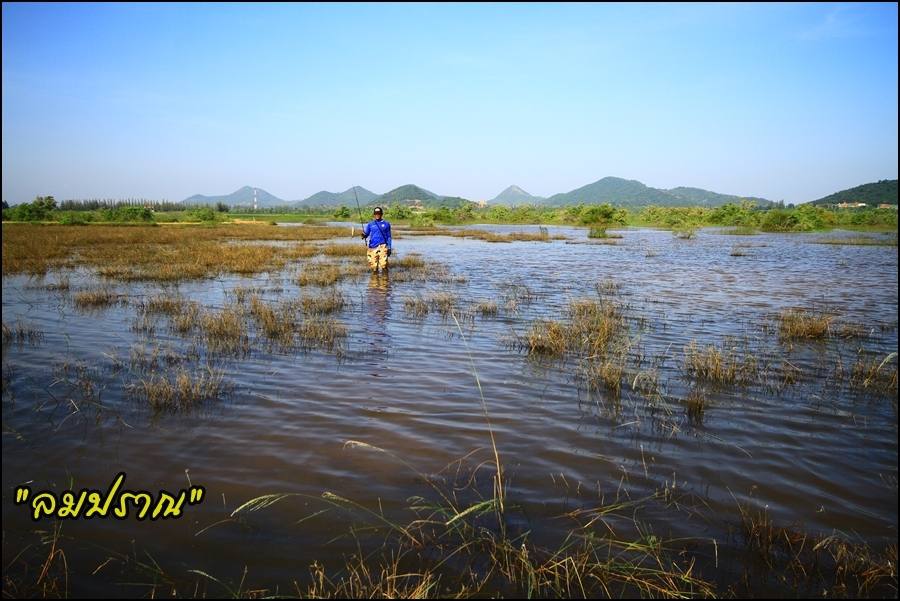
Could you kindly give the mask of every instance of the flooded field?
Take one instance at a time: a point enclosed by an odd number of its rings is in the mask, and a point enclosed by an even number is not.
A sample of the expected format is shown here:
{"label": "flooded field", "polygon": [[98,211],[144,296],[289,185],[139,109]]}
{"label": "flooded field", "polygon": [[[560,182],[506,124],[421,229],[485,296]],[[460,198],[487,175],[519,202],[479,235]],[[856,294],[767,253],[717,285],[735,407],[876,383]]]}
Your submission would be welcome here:
{"label": "flooded field", "polygon": [[[889,245],[835,243],[844,233],[781,235],[736,236],[708,228],[689,240],[651,229],[623,230],[621,239],[591,241],[584,229],[549,227],[546,241],[490,241],[398,229],[391,273],[372,276],[365,269],[364,246],[337,227],[303,240],[284,233],[307,228],[269,227],[279,235],[207,237],[186,259],[160,238],[154,261],[135,267],[124,244],[103,255],[103,240],[58,251],[46,272],[29,257],[7,258],[8,226],[4,226],[3,325],[3,588],[16,595],[325,595],[610,595],[896,595],[897,489],[897,247]],[[106,490],[121,471],[128,490],[169,491],[204,486],[204,500],[184,507],[180,519],[32,519],[32,506],[14,503],[16,486],[27,485],[34,491]],[[478,226],[495,233],[541,232],[536,226]]]}

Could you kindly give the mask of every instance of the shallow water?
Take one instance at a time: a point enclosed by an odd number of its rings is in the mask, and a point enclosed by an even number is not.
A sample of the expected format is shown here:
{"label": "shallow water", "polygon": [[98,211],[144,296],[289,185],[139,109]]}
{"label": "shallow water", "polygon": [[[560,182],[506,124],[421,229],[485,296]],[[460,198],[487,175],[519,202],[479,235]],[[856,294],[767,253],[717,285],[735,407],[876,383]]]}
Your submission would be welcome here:
{"label": "shallow water", "polygon": [[[184,356],[192,341],[169,332],[162,318],[151,340],[131,329],[137,312],[133,304],[91,312],[76,310],[69,294],[41,289],[41,281],[20,276],[3,278],[3,322],[30,324],[45,333],[39,344],[9,344],[3,350],[3,563],[29,543],[35,526],[24,507],[12,504],[14,486],[30,482],[33,489],[106,488],[117,472],[126,471],[128,488],[176,490],[192,483],[206,486],[207,498],[177,521],[98,520],[67,522],[64,530],[80,553],[69,553],[69,563],[86,574],[72,583],[72,592],[110,594],[112,578],[88,574],[113,552],[128,553],[133,542],[173,571],[195,569],[237,582],[246,566],[254,584],[287,586],[317,559],[335,565],[356,543],[334,537],[347,531],[348,519],[318,499],[327,490],[390,514],[406,506],[406,498],[429,492],[415,473],[388,455],[343,446],[351,439],[389,450],[422,472],[433,474],[474,449],[490,446],[488,432],[472,366],[477,370],[521,528],[552,541],[562,511],[627,494],[636,499],[673,485],[703,501],[705,520],[666,510],[651,512],[646,519],[660,536],[715,538],[725,545],[733,543],[739,503],[767,510],[776,522],[820,534],[840,533],[878,547],[897,541],[897,400],[858,392],[830,380],[838,356],[848,368],[859,353],[880,359],[897,350],[897,247],[817,245],[814,235],[727,236],[703,229],[695,240],[677,240],[668,231],[626,230],[615,244],[590,243],[583,229],[550,227],[571,240],[495,244],[453,237],[397,235],[397,256],[414,252],[447,266],[466,281],[425,284],[366,277],[338,284],[350,303],[337,317],[350,331],[342,352],[280,351],[256,343],[247,358],[215,358],[232,389],[223,401],[209,401],[190,413],[154,414],[125,391],[146,375],[129,365],[134,345],[165,346]],[[570,300],[597,296],[596,282],[613,279],[632,319],[632,359],[646,358],[634,372],[656,368],[660,391],[651,401],[626,382],[619,402],[603,391],[588,391],[571,363],[529,360],[513,344],[537,318],[562,318]],[[787,360],[802,373],[796,385],[708,389],[710,402],[701,424],[689,420],[682,401],[694,385],[681,368],[685,344],[718,344],[730,336],[776,370]],[[780,344],[774,316],[791,306],[827,310],[868,330],[863,339]],[[260,286],[269,300],[306,295],[286,273],[183,283],[177,290],[209,307],[221,308],[235,286]],[[461,326],[433,311],[420,320],[404,311],[404,299],[450,290],[460,295]],[[241,521],[220,522],[245,501],[269,493],[301,493]],[[87,403],[75,413],[79,365],[95,382],[102,411]],[[132,300],[161,291],[160,285],[115,285]],[[488,318],[471,310],[478,301],[497,300],[500,314]],[[88,272],[71,273],[72,292],[96,280]],[[532,226],[477,226],[501,232],[531,230]],[[519,297],[516,311],[503,308],[513,295]],[[123,585],[118,592],[137,595],[142,589]],[[746,256],[731,256],[734,245],[741,245]],[[323,508],[330,512],[295,524]]]}

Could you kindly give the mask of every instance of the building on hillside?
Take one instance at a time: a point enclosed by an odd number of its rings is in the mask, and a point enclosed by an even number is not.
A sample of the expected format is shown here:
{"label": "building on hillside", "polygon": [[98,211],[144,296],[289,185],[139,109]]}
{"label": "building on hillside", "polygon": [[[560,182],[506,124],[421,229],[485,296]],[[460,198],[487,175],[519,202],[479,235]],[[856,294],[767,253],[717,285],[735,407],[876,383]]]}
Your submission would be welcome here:
{"label": "building on hillside", "polygon": [[897,210],[899,205],[895,204],[889,204],[883,203],[878,205],[879,210],[880,209],[890,209]]}
{"label": "building on hillside", "polygon": [[862,202],[844,202],[836,204],[837,208],[847,209],[850,208],[863,208],[867,206],[867,204]]}

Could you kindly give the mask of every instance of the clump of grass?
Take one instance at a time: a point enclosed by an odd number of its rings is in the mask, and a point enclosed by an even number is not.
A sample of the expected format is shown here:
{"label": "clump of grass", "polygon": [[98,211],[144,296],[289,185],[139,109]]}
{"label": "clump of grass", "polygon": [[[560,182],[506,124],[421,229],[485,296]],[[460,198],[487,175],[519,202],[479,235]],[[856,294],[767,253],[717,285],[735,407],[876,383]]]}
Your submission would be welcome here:
{"label": "clump of grass", "polygon": [[162,314],[170,316],[176,316],[188,311],[188,306],[196,303],[185,298],[179,295],[173,295],[160,294],[149,297],[138,305],[140,311],[150,314]]}
{"label": "clump of grass", "polygon": [[44,339],[44,333],[31,325],[17,320],[13,326],[9,326],[6,322],[2,322],[2,344],[5,346],[13,342],[22,345],[26,343],[33,344],[38,344]]}
{"label": "clump of grass", "polygon": [[537,320],[525,336],[528,355],[560,356],[564,355],[568,347],[568,329],[561,323],[557,321]]}
{"label": "clump of grass", "polygon": [[591,299],[580,299],[571,302],[568,309],[569,322],[564,324],[558,321],[538,320],[527,332],[521,345],[530,354],[560,357],[568,353],[577,353],[586,358],[599,359],[606,357],[613,342],[621,341],[627,334],[627,325],[620,307],[612,302],[601,302]]}
{"label": "clump of grass", "polygon": [[753,513],[739,504],[741,516],[741,529],[746,546],[787,585],[798,590],[808,587],[825,597],[847,597],[852,598],[877,597],[895,597],[897,592],[897,545],[888,545],[883,553],[875,553],[868,545],[849,542],[836,535],[823,537],[811,535],[798,529],[778,526],[769,515],[767,509]]}
{"label": "clump of grass", "polygon": [[696,238],[696,229],[692,227],[679,227],[673,229],[672,232],[675,237],[679,239],[688,240]]}
{"label": "clump of grass", "polygon": [[429,303],[422,298],[414,297],[404,299],[404,306],[406,313],[415,318],[424,318],[429,312]]}
{"label": "clump of grass", "polygon": [[598,294],[603,295],[615,295],[619,290],[619,285],[613,278],[607,278],[599,281],[595,284],[595,288]]}
{"label": "clump of grass", "polygon": [[577,300],[570,303],[569,310],[571,321],[569,332],[571,343],[584,353],[594,356],[601,356],[605,355],[611,343],[624,335],[628,331],[621,309],[615,302],[600,302],[593,300]]}
{"label": "clump of grass", "polygon": [[759,373],[759,367],[756,357],[750,354],[740,356],[736,348],[730,346],[726,343],[719,347],[711,345],[701,349],[693,339],[684,350],[684,367],[688,375],[700,380],[722,385],[731,385],[735,384],[744,385],[752,383]]}
{"label": "clump of grass", "polygon": [[390,264],[392,269],[396,269],[400,270],[407,269],[422,269],[426,267],[426,261],[418,254],[414,253],[410,253],[397,259],[392,259]]}
{"label": "clump of grass", "polygon": [[311,285],[323,287],[333,285],[341,279],[343,274],[340,268],[336,265],[324,263],[313,263],[305,266],[297,276],[295,281],[300,286],[307,286]]}
{"label": "clump of grass", "polygon": [[47,284],[43,287],[48,291],[65,292],[69,292],[71,284],[69,276],[65,275],[58,277],[56,281]]}
{"label": "clump of grass", "polygon": [[750,253],[747,251],[747,247],[745,245],[736,244],[732,248],[730,255],[736,257],[749,256]]}
{"label": "clump of grass", "polygon": [[589,388],[604,389],[611,393],[616,400],[621,396],[622,381],[625,374],[625,362],[626,358],[623,354],[595,361],[588,362],[585,375]]}
{"label": "clump of grass", "polygon": [[76,293],[73,297],[73,301],[76,307],[83,309],[108,307],[124,301],[124,297],[113,290],[109,288],[101,288],[81,291]]}
{"label": "clump of grass", "polygon": [[889,354],[882,360],[860,356],[851,368],[850,381],[851,386],[860,390],[892,395],[896,398],[898,386],[897,352]]}
{"label": "clump of grass", "polygon": [[253,295],[259,295],[263,293],[263,289],[259,287],[247,286],[237,286],[226,292],[226,294],[232,296],[237,304],[245,304]]}
{"label": "clump of grass", "polygon": [[474,310],[479,313],[484,317],[493,317],[497,315],[499,311],[497,303],[494,301],[481,301],[475,305]]}
{"label": "clump of grass", "polygon": [[319,347],[328,350],[334,350],[347,335],[347,328],[332,318],[312,317],[302,321],[297,328],[297,333],[300,340],[303,345],[309,347]]}
{"label": "clump of grass", "polygon": [[779,335],[782,340],[807,339],[823,339],[829,334],[830,326],[834,316],[797,309],[782,311],[778,318],[779,326]]}
{"label": "clump of grass", "polygon": [[333,244],[335,243],[323,246],[322,250],[325,255],[342,257],[349,256],[365,256],[367,253],[367,246],[364,244]]}
{"label": "clump of grass", "polygon": [[608,232],[606,227],[595,226],[590,228],[588,234],[588,238],[593,239],[621,239],[623,235]]}
{"label": "clump of grass", "polygon": [[429,305],[440,314],[445,317],[453,313],[457,306],[458,302],[458,296],[452,292],[439,292],[431,295],[428,299]]}
{"label": "clump of grass", "polygon": [[131,330],[137,333],[141,333],[147,336],[153,336],[156,330],[156,320],[152,315],[142,312],[137,315],[139,316],[132,322]]}
{"label": "clump of grass", "polygon": [[173,380],[157,375],[153,375],[130,386],[130,390],[133,395],[145,401],[156,411],[175,411],[191,409],[203,401],[220,398],[224,392],[222,372],[210,368],[206,373],[192,374],[182,369],[175,376]]}
{"label": "clump of grass", "polygon": [[133,370],[144,372],[155,370],[159,367],[171,367],[179,364],[192,357],[193,353],[176,352],[172,347],[163,347],[157,346],[149,347],[139,344],[131,346],[130,353],[130,365]]}
{"label": "clump of grass", "polygon": [[693,389],[688,394],[684,402],[688,418],[692,423],[699,424],[703,422],[706,408],[709,402],[705,394],[700,389]]}
{"label": "clump of grass", "polygon": [[229,306],[217,312],[205,311],[199,315],[199,327],[205,342],[210,351],[224,354],[237,355],[242,355],[249,352],[249,339],[241,310],[234,306]]}
{"label": "clump of grass", "polygon": [[250,311],[264,335],[268,340],[279,345],[284,348],[288,348],[293,344],[295,323],[293,305],[289,303],[283,303],[277,309],[266,303],[258,296],[254,295],[250,300]]}
{"label": "clump of grass", "polygon": [[170,316],[170,328],[173,332],[181,335],[185,335],[191,332],[197,325],[200,312],[200,305],[192,300],[184,303],[179,307],[179,311]]}
{"label": "clump of grass", "polygon": [[339,291],[333,289],[328,292],[313,296],[305,296],[301,301],[301,306],[305,314],[328,314],[337,312],[342,310],[346,303],[344,297]]}

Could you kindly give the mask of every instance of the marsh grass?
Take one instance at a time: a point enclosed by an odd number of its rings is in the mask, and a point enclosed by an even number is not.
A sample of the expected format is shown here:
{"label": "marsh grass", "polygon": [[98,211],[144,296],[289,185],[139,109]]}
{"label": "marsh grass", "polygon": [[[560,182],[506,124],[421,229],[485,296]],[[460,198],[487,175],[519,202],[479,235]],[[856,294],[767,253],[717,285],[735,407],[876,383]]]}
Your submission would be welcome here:
{"label": "marsh grass", "polygon": [[129,390],[133,396],[144,401],[155,411],[180,411],[192,409],[204,401],[218,399],[226,392],[223,383],[223,372],[209,368],[205,373],[192,374],[182,368],[171,379],[160,375],[153,375],[129,386]]}
{"label": "marsh grass", "polygon": [[709,401],[706,394],[701,389],[695,388],[689,392],[684,401],[686,413],[690,422],[694,424],[702,424]]}
{"label": "marsh grass", "polygon": [[328,263],[308,263],[294,279],[298,286],[318,286],[322,287],[329,286],[336,284],[344,275],[340,267],[336,265]]}
{"label": "marsh grass", "polygon": [[881,359],[875,357],[859,356],[851,368],[849,381],[852,388],[863,391],[893,396],[895,404],[898,390],[898,376],[897,353],[893,352]]}
{"label": "marsh grass", "polygon": [[736,345],[726,341],[720,346],[708,345],[702,348],[697,345],[696,341],[692,340],[684,349],[684,369],[688,376],[700,381],[704,381],[720,385],[748,385],[757,380],[760,372],[757,358],[746,350],[740,349]]}
{"label": "marsh grass", "polygon": [[427,299],[429,306],[442,316],[446,318],[454,312],[457,308],[459,300],[458,295],[453,292],[447,291],[432,293]]}
{"label": "marsh grass", "polygon": [[608,296],[618,294],[620,287],[617,281],[611,278],[606,278],[596,282],[595,287],[598,294],[602,296]]}
{"label": "marsh grass", "polygon": [[43,341],[44,337],[44,333],[32,325],[18,320],[11,326],[2,321],[2,344],[6,346],[12,343],[20,345],[29,344],[36,345]]}
{"label": "marsh grass", "polygon": [[397,259],[392,258],[391,261],[390,266],[392,270],[410,270],[423,269],[428,265],[422,256],[416,253],[409,253]]}
{"label": "marsh grass", "polygon": [[305,347],[316,347],[331,351],[337,350],[347,335],[347,328],[332,318],[315,316],[304,319],[296,328],[297,334],[301,344]]}
{"label": "marsh grass", "polygon": [[80,309],[96,309],[105,308],[119,304],[127,304],[127,295],[120,294],[110,288],[102,287],[94,289],[83,290],[74,294],[72,298],[74,305]]}
{"label": "marsh grass", "polygon": [[250,350],[248,333],[243,314],[239,306],[232,305],[224,308],[220,311],[205,310],[199,314],[199,320],[198,324],[202,337],[210,352],[238,356],[246,355]]}
{"label": "marsh grass", "polygon": [[250,298],[250,312],[264,336],[272,343],[284,348],[289,348],[293,345],[295,334],[297,306],[291,301],[278,303],[275,307],[263,301],[259,296],[255,295]]}
{"label": "marsh grass", "polygon": [[620,399],[622,388],[622,382],[626,372],[626,362],[624,356],[615,356],[600,360],[587,362],[587,366],[584,372],[584,377],[590,389],[604,389],[610,393],[614,399]]}
{"label": "marsh grass", "polygon": [[70,277],[67,275],[60,275],[55,282],[46,283],[43,287],[45,290],[65,293],[69,291],[71,287]]}
{"label": "marsh grass", "polygon": [[136,344],[130,348],[130,366],[133,371],[142,372],[148,372],[160,369],[167,369],[186,362],[200,358],[195,348],[177,351],[171,347],[167,346]]}
{"label": "marsh grass", "polygon": [[476,303],[474,307],[475,312],[479,313],[483,317],[494,317],[498,315],[499,311],[498,304],[494,301],[481,301]]}
{"label": "marsh grass", "polygon": [[357,244],[337,243],[333,243],[322,246],[322,251],[326,256],[347,257],[365,257],[368,249],[366,245],[362,243]]}
{"label": "marsh grass", "polygon": [[792,309],[781,312],[778,318],[780,340],[794,340],[801,339],[808,340],[823,339],[829,334],[831,324],[836,317],[830,315],[799,309]]}
{"label": "marsh grass", "polygon": [[[537,320],[520,340],[518,345],[531,355],[561,358],[568,354],[573,354],[581,358],[600,359],[607,357],[613,342],[620,343],[628,338],[628,327],[621,306],[612,300],[577,299],[570,302],[567,310],[568,320],[565,324],[557,320]],[[602,371],[610,372],[613,368],[613,364],[609,364]]]}
{"label": "marsh grass", "polygon": [[123,281],[157,281],[170,282],[190,279],[209,278],[228,273],[248,275],[281,269],[288,262],[320,252],[309,242],[332,238],[346,232],[344,228],[311,226],[286,228],[246,224],[241,225],[136,227],[106,226],[69,226],[18,224],[4,224],[2,242],[2,271],[4,275],[23,273],[41,275],[52,269],[69,269],[82,266],[94,269],[102,276]]}
{"label": "marsh grass", "polygon": [[231,296],[236,303],[243,305],[254,295],[259,296],[265,291],[260,287],[256,286],[238,286],[226,291],[226,296]]}
{"label": "marsh grass", "polygon": [[746,245],[736,244],[731,248],[730,256],[736,257],[751,256],[747,249],[748,248]]}
{"label": "marsh grass", "polygon": [[524,231],[505,233],[500,233],[477,229],[451,229],[447,228],[423,230],[419,233],[431,233],[440,235],[476,239],[493,243],[507,243],[519,241],[526,242],[549,242],[552,240],[563,240],[567,237],[559,234],[551,236],[548,229],[544,227],[539,227],[537,232],[524,232]]}
{"label": "marsh grass", "polygon": [[524,337],[525,347],[528,354],[533,355],[556,357],[562,357],[569,347],[568,330],[566,326],[559,321],[551,320],[537,320]]}
{"label": "marsh grass", "polygon": [[691,227],[681,227],[672,229],[673,236],[678,239],[685,240],[691,240],[696,238],[696,229]]}
{"label": "marsh grass", "polygon": [[893,237],[884,236],[880,237],[863,236],[820,238],[811,241],[816,244],[835,245],[875,246],[898,246],[898,239],[895,234]]}
{"label": "marsh grass", "polygon": [[588,232],[587,237],[591,239],[620,239],[624,236],[614,233],[609,233],[606,227],[591,227]]}
{"label": "marsh grass", "polygon": [[404,308],[406,313],[411,316],[418,319],[426,317],[429,311],[429,303],[424,299],[417,297],[410,297],[405,299],[404,300]]}
{"label": "marsh grass", "polygon": [[897,597],[897,544],[888,545],[882,553],[876,553],[868,545],[851,542],[837,535],[823,536],[812,535],[797,528],[778,526],[765,509],[753,511],[739,503],[741,530],[746,547],[766,568],[763,575],[795,590],[800,596],[845,597],[851,598],[874,597]]}
{"label": "marsh grass", "polygon": [[321,315],[335,313],[340,311],[346,306],[346,301],[342,293],[337,290],[332,289],[316,295],[309,295],[305,296],[301,299],[300,304],[304,313],[310,315],[316,314]]}

